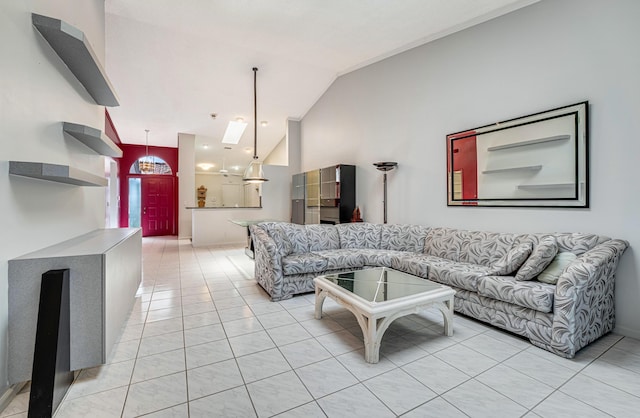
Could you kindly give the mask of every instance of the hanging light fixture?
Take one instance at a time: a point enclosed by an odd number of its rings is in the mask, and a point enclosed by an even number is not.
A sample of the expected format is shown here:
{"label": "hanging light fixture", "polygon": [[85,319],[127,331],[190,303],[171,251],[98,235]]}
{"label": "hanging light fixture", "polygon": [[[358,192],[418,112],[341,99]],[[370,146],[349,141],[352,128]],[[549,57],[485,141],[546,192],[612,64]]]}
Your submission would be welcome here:
{"label": "hanging light fixture", "polygon": [[250,183],[262,183],[269,180],[265,178],[262,163],[258,162],[257,147],[257,127],[258,123],[257,114],[257,74],[258,68],[254,67],[253,69],[254,77],[254,153],[252,161],[247,168],[243,176],[243,181]]}
{"label": "hanging light fixture", "polygon": [[141,174],[153,174],[155,170],[155,166],[154,162],[150,159],[149,154],[148,143],[149,129],[145,129],[146,135],[146,150],[145,157],[138,160],[139,170]]}

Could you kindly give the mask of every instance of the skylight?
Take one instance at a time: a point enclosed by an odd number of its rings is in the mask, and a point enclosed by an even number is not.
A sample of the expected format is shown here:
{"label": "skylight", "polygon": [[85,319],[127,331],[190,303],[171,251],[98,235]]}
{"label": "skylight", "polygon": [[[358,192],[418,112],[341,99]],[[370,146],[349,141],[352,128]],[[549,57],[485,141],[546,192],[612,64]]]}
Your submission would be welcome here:
{"label": "skylight", "polygon": [[244,122],[234,121],[230,121],[227,127],[221,143],[232,144],[237,144],[240,140],[247,125],[248,124]]}

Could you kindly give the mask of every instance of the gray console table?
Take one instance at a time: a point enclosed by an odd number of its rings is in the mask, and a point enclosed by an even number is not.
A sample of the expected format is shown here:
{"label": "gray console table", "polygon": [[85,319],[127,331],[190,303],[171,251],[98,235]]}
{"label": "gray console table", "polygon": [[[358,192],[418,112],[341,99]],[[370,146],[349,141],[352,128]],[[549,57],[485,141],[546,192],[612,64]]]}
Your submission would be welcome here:
{"label": "gray console table", "polygon": [[69,291],[70,307],[70,370],[77,370],[105,363],[113,345],[116,341],[135,301],[135,295],[141,280],[141,231],[137,228],[118,228],[114,229],[99,229],[83,235],[8,261],[9,354],[8,369],[10,383],[27,381],[31,379],[38,310],[41,277],[44,272],[54,269],[70,269]]}

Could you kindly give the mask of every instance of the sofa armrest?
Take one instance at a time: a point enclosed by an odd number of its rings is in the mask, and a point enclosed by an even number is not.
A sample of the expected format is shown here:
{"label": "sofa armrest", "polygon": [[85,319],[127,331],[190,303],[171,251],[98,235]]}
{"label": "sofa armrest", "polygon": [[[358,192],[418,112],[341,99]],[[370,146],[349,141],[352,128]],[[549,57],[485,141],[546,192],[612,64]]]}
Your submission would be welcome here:
{"label": "sofa armrest", "polygon": [[628,242],[621,240],[612,239],[601,244],[583,254],[570,264],[560,277],[556,286],[554,305],[554,313],[551,346],[568,357],[573,357],[578,350],[615,328],[615,314],[614,291],[615,272],[620,258],[628,246]]}
{"label": "sofa armrest", "polygon": [[255,266],[254,273],[256,281],[268,292],[272,300],[276,301],[282,298],[283,277],[281,256],[274,240],[271,236],[258,225],[250,225],[250,231],[254,246],[254,262]]}

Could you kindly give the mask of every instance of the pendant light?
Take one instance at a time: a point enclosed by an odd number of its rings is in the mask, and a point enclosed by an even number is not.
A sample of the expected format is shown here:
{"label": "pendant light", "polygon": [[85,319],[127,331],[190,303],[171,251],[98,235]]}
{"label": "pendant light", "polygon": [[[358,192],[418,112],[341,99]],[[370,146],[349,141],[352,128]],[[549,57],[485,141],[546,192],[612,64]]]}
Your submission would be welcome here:
{"label": "pendant light", "polygon": [[248,183],[262,183],[269,180],[265,178],[262,163],[258,162],[257,147],[257,126],[258,122],[257,117],[257,74],[258,68],[254,67],[253,69],[254,77],[254,150],[253,161],[249,165],[244,173],[243,180]]}
{"label": "pendant light", "polygon": [[146,135],[146,150],[145,159],[141,158],[138,160],[139,166],[139,170],[141,174],[153,174],[155,170],[155,166],[154,162],[150,159],[149,155],[148,144],[149,129],[145,129]]}

